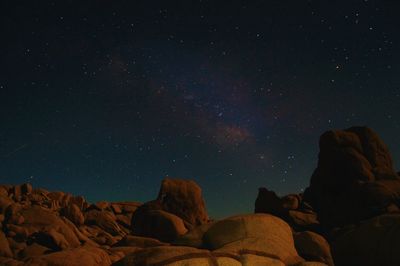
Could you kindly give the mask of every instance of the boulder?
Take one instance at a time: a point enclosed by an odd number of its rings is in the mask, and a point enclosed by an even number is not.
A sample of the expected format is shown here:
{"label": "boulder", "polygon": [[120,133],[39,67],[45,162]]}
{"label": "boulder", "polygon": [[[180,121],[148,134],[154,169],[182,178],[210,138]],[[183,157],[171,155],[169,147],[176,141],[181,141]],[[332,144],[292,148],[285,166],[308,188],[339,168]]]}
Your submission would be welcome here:
{"label": "boulder", "polygon": [[266,188],[262,187],[263,188],[259,188],[259,190],[257,198],[255,204],[255,213],[267,213],[280,217],[285,215],[287,210],[283,207],[283,203],[280,197],[273,191],[271,191]]}
{"label": "boulder", "polygon": [[112,262],[111,261],[107,253],[102,249],[90,246],[84,246],[73,249],[71,249],[59,252],[56,252],[40,256],[27,259],[24,263],[24,265],[31,266],[43,265],[72,266],[79,266],[83,265],[88,266],[110,266]]}
{"label": "boulder", "polygon": [[398,251],[400,248],[400,215],[396,214],[392,214],[388,215],[382,215],[362,222],[359,226],[353,227],[348,230],[335,237],[331,244],[333,257],[337,265],[394,265],[400,265],[400,256],[398,256]]}
{"label": "boulder", "polygon": [[298,254],[295,248],[291,228],[286,222],[279,218],[268,214],[252,214],[250,215],[243,215],[231,217],[217,222],[210,227],[204,235],[203,239],[205,247],[220,252],[239,254],[244,250],[249,250],[256,254],[263,254],[282,261],[287,264],[293,264],[301,262],[302,258]]}
{"label": "boulder", "polygon": [[121,229],[116,221],[116,217],[113,213],[108,211],[102,210],[91,209],[91,210],[86,212],[85,215],[85,223],[89,225],[96,225],[98,226],[107,232],[114,236],[117,235],[123,235],[125,234],[123,230]]}
{"label": "boulder", "polygon": [[170,242],[174,240],[181,235],[185,234],[187,230],[181,218],[173,214],[160,210],[147,210],[141,209],[144,211],[139,211],[135,212],[132,218],[132,232],[134,235],[155,238],[165,242]]}
{"label": "boulder", "polygon": [[240,254],[236,254],[217,252],[211,252],[207,250],[180,246],[166,246],[162,247],[156,247],[139,250],[128,254],[121,260],[114,264],[116,266],[148,266],[152,265],[175,266],[254,266],[259,265],[284,266],[285,264],[277,258],[270,257],[265,254],[254,254],[248,251],[244,251]]}
{"label": "boulder", "polygon": [[63,235],[55,230],[54,228],[49,228],[49,229],[41,231],[35,233],[30,236],[30,240],[50,249],[54,251],[64,250],[68,248],[69,248],[69,244]]}
{"label": "boulder", "polygon": [[33,204],[30,208],[21,210],[21,214],[24,218],[24,223],[20,225],[27,231],[28,236],[41,231],[47,232],[53,229],[62,235],[68,243],[69,247],[77,247],[80,245],[80,241],[74,232],[60,217],[53,212],[49,210]]}
{"label": "boulder", "polygon": [[25,259],[29,258],[43,255],[52,251],[49,248],[34,242],[29,245],[26,246],[19,254],[19,259]]}
{"label": "boulder", "polygon": [[315,261],[324,263],[330,266],[334,265],[333,259],[332,257],[329,243],[327,242],[325,238],[318,234],[310,231],[306,231],[302,232],[296,233],[294,235],[295,246],[300,256],[305,259],[309,261]]}
{"label": "boulder", "polygon": [[203,238],[204,235],[208,230],[214,223],[215,222],[211,222],[209,223],[200,225],[190,230],[190,231],[183,235],[178,237],[176,240],[172,242],[173,245],[184,246],[188,246],[198,248],[202,248],[204,247]]}
{"label": "boulder", "polygon": [[160,190],[157,199],[160,203],[164,211],[171,213],[179,217],[189,224],[194,226],[207,223],[209,219],[206,210],[201,189],[194,181],[190,180],[177,179],[165,178],[162,182]]}
{"label": "boulder", "polygon": [[79,226],[80,225],[84,224],[84,216],[80,209],[76,204],[72,203],[71,203],[61,211],[61,214],[70,220],[70,221]]}
{"label": "boulder", "polygon": [[[353,127],[345,130],[333,130],[326,132],[321,136],[319,145],[320,149],[318,164],[311,178],[310,185],[304,193],[304,200],[312,205],[318,214],[318,218],[325,227],[330,228],[360,221],[386,212],[387,206],[398,201],[400,197],[400,180],[393,168],[393,162],[387,147],[375,132],[366,127]],[[391,185],[386,185],[387,181]]]}

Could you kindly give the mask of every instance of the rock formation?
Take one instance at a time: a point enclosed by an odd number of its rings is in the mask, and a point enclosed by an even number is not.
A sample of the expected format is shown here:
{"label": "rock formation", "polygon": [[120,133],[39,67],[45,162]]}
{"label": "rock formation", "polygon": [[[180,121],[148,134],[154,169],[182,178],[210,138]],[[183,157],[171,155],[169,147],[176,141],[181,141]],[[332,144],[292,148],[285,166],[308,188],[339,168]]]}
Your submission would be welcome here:
{"label": "rock formation", "polygon": [[320,265],[400,265],[397,252],[399,246],[400,210],[400,178],[394,169],[390,154],[386,146],[372,130],[364,127],[355,127],[345,130],[328,131],[321,136],[318,165],[304,194],[291,194],[282,197],[265,188],[260,188],[255,204],[255,214],[238,215],[215,221],[209,220],[200,187],[194,181],[179,179],[164,178],[157,199],[142,204],[135,202],[109,202],[103,201],[91,204],[82,197],[59,191],[51,192],[44,189],[33,188],[30,184],[14,185],[0,185],[0,265],[66,265],[182,266],[186,265],[201,266],[228,265],[232,266],[279,265],[315,266]]}

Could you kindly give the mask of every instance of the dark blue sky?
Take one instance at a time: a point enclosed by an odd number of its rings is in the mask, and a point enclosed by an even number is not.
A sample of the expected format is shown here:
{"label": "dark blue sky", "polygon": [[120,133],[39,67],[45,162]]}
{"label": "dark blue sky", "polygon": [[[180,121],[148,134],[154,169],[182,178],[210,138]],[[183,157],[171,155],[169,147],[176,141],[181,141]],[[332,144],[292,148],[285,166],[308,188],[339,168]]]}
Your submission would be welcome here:
{"label": "dark blue sky", "polygon": [[156,197],[161,179],[166,176],[194,179],[202,186],[210,216],[217,217],[253,210],[258,187],[265,186],[281,194],[300,191],[306,187],[317,161],[319,135],[326,130],[366,124],[378,132],[391,149],[397,168],[400,163],[400,85],[399,4],[394,1],[370,1],[343,1],[333,4],[325,1],[232,1],[228,4],[203,1],[131,1],[42,1],[35,3],[24,1],[1,3],[0,86],[0,183],[14,183],[31,182],[34,186],[85,195],[90,201],[105,200],[125,200],[146,201]]}

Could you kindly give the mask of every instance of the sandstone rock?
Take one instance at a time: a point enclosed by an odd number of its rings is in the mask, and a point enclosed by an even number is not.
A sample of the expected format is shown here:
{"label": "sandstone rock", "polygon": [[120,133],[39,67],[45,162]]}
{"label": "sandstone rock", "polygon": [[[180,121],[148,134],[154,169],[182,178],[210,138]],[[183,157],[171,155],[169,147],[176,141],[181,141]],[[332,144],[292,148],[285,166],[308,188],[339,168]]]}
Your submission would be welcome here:
{"label": "sandstone rock", "polygon": [[5,223],[16,224],[20,224],[24,222],[24,217],[21,217],[21,212],[23,208],[23,207],[21,204],[17,203],[12,203],[14,204],[9,205],[6,210],[5,213]]}
{"label": "sandstone rock", "polygon": [[68,243],[70,247],[76,247],[80,245],[80,242],[76,235],[70,228],[61,218],[51,211],[35,205],[27,209],[22,210],[21,213],[25,220],[21,226],[25,228],[29,235],[37,232],[44,231],[48,231],[52,229],[61,234],[62,234],[65,239]]}
{"label": "sandstone rock", "polygon": [[310,231],[305,231],[303,232],[295,233],[294,236],[295,246],[300,256],[305,259],[309,261],[315,261],[324,263],[330,266],[333,266],[334,264],[330,249],[330,246],[326,239],[320,235]]}
{"label": "sandstone rock", "polygon": [[201,189],[193,180],[188,180],[165,178],[162,182],[157,200],[161,203],[164,211],[174,214],[193,226],[207,223],[209,219],[206,210],[204,201],[202,195]]}
{"label": "sandstone rock", "polygon": [[139,247],[125,246],[113,246],[115,247],[111,247],[110,250],[111,251],[121,252],[125,254],[125,256],[132,253],[136,252],[140,250],[142,250],[143,249]]}
{"label": "sandstone rock", "polygon": [[134,213],[137,209],[139,207],[143,204],[142,203],[136,202],[114,202],[113,204],[114,206],[118,206],[122,211],[124,213]]}
{"label": "sandstone rock", "polygon": [[31,240],[54,251],[64,250],[68,248],[69,248],[69,244],[63,235],[58,232],[53,228],[49,228],[51,229],[41,231],[35,233],[30,236]]}
{"label": "sandstone rock", "polygon": [[317,217],[317,214],[312,212],[305,212],[294,210],[289,210],[286,217],[283,219],[287,222],[295,229],[299,230],[304,229],[314,230],[318,230],[320,224]]}
{"label": "sandstone rock", "polygon": [[239,254],[243,249],[264,254],[270,254],[287,264],[294,264],[302,261],[295,248],[291,229],[289,225],[278,217],[266,214],[254,214],[250,215],[235,216],[219,221],[212,225],[204,235],[203,239],[206,247],[219,252],[225,252]]}
{"label": "sandstone rock", "polygon": [[43,255],[51,251],[48,247],[46,247],[34,242],[30,245],[26,246],[26,248],[21,251],[18,255],[19,259],[25,259],[29,258]]}
{"label": "sandstone rock", "polygon": [[140,211],[135,212],[132,218],[132,229],[134,235],[155,238],[165,242],[170,242],[174,240],[179,236],[185,234],[187,231],[182,219],[177,216],[167,212],[160,210],[147,210],[149,211],[138,212]]}
{"label": "sandstone rock", "polygon": [[257,265],[262,266],[262,265],[275,266],[285,266],[285,264],[281,261],[279,259],[273,258],[266,256],[262,256],[251,254],[244,254],[246,255],[242,255],[240,260],[243,266],[253,266]]}
{"label": "sandstone rock", "polygon": [[125,233],[121,229],[116,221],[116,218],[114,214],[108,211],[103,210],[101,211],[93,209],[91,210],[86,212],[85,215],[85,223],[89,225],[96,225],[103,229],[112,235],[124,235]]}
{"label": "sandstone rock", "polygon": [[331,246],[336,265],[400,265],[400,256],[398,256],[398,251],[400,248],[400,215],[392,215],[383,215],[364,221],[358,226],[336,237]]}
{"label": "sandstone rock", "polygon": [[116,214],[120,214],[122,213],[122,209],[121,209],[120,205],[112,203],[111,204],[110,206],[111,208],[115,215]]}
{"label": "sandstone rock", "polygon": [[8,241],[6,237],[2,231],[0,231],[0,257],[8,257],[12,258],[13,256],[13,254],[10,248]]}
{"label": "sandstone rock", "polygon": [[209,223],[200,225],[190,230],[190,231],[183,235],[178,237],[172,244],[175,245],[182,246],[186,246],[198,248],[202,248],[204,247],[203,238],[204,234],[208,231],[208,229],[215,223],[211,222]]}
{"label": "sandstone rock", "polygon": [[5,196],[3,197],[8,197],[8,190],[5,186],[1,185],[0,186],[0,197]]}
{"label": "sandstone rock", "polygon": [[9,244],[10,248],[11,249],[13,253],[13,257],[17,258],[20,251],[24,250],[27,246],[26,242],[20,242],[16,241],[16,239],[9,237],[8,236],[7,240]]}
{"label": "sandstone rock", "polygon": [[[136,266],[159,265],[165,265],[163,266],[172,265],[186,265],[184,264],[171,264],[177,262],[186,258],[196,258],[196,255],[204,255],[207,259],[209,255],[209,251],[203,250],[187,247],[164,246],[162,247],[155,247],[143,249],[130,254],[129,254],[121,260],[114,265],[117,266]],[[201,262],[204,264],[185,264],[188,265],[194,265],[192,266],[202,265],[206,266],[207,260]]]}
{"label": "sandstone rock", "polygon": [[137,236],[128,235],[123,238],[117,243],[116,242],[115,246],[128,246],[144,248],[148,247],[163,246],[167,245],[169,244],[161,242],[157,239],[145,237],[141,237]]}
{"label": "sandstone rock", "polygon": [[84,211],[88,206],[88,204],[83,196],[74,196],[70,198],[69,202],[76,205],[81,211]]}
{"label": "sandstone rock", "polygon": [[131,226],[132,214],[128,215],[130,214],[117,214],[116,217],[117,222],[121,225],[127,228],[130,228]]}
{"label": "sandstone rock", "polygon": [[79,207],[73,203],[71,203],[61,211],[62,215],[63,215],[75,224],[77,225],[81,225],[84,224],[84,216]]}
{"label": "sandstone rock", "polygon": [[96,202],[94,205],[100,210],[110,210],[110,206],[111,207],[109,202],[103,201],[98,201],[100,202]]}
{"label": "sandstone rock", "polygon": [[[348,129],[329,131],[323,134],[320,139],[320,149],[318,165],[312,176],[309,187],[304,194],[304,200],[310,203],[315,209],[321,222],[327,227],[341,226],[350,223],[355,223],[361,220],[381,214],[385,212],[387,205],[397,201],[400,197],[400,180],[393,168],[393,162],[387,147],[374,131],[365,127],[353,127]],[[376,184],[376,182],[391,182],[390,189]]]}
{"label": "sandstone rock", "polygon": [[152,265],[175,266],[241,266],[243,265],[248,266],[267,265],[284,266],[285,264],[278,259],[266,256],[266,254],[253,254],[250,252],[245,251],[241,254],[237,255],[228,253],[215,252],[211,252],[207,250],[176,246],[167,246],[165,247],[156,247],[139,250],[128,254],[121,260],[114,264],[116,266],[148,266]]}
{"label": "sandstone rock", "polygon": [[8,207],[9,206],[15,202],[12,200],[7,196],[1,196],[0,194],[0,213],[5,213],[5,211]]}
{"label": "sandstone rock", "polygon": [[285,215],[287,211],[283,208],[283,204],[282,201],[275,192],[271,191],[266,188],[262,187],[264,188],[259,188],[259,192],[255,203],[255,213],[267,213],[280,217]]}
{"label": "sandstone rock", "polygon": [[46,265],[69,266],[79,266],[83,265],[88,266],[110,266],[112,262],[111,261],[107,253],[103,250],[99,248],[88,246],[83,246],[77,248],[48,254],[36,257],[31,258],[25,261],[25,265],[30,266]]}
{"label": "sandstone rock", "polygon": [[13,258],[1,257],[0,255],[0,265],[5,266],[22,266],[23,264],[24,263],[17,260],[11,259]]}

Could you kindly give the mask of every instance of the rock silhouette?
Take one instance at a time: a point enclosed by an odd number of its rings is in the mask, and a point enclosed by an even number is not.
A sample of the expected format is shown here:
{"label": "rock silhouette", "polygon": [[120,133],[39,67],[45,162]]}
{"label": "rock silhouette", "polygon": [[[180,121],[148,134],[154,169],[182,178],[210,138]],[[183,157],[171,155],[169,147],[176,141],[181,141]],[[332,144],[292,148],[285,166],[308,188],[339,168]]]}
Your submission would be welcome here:
{"label": "rock silhouette", "polygon": [[52,192],[26,184],[16,185],[0,185],[0,265],[105,265],[147,266],[164,265],[169,266],[200,265],[248,265],[400,265],[397,254],[400,222],[399,200],[400,196],[400,178],[394,169],[392,159],[387,147],[371,129],[364,127],[355,127],[344,130],[331,130],[321,135],[319,162],[304,193],[280,196],[266,188],[260,188],[255,203],[255,214],[238,215],[215,221],[209,219],[200,187],[192,180],[164,178],[157,199],[145,203],[131,202],[109,202],[103,201],[91,204],[82,197],[59,191]]}

